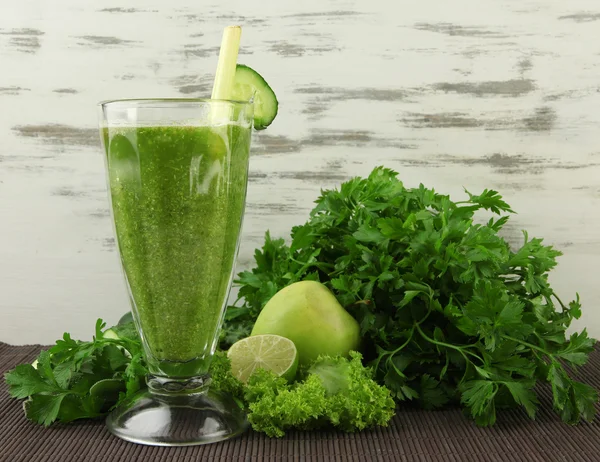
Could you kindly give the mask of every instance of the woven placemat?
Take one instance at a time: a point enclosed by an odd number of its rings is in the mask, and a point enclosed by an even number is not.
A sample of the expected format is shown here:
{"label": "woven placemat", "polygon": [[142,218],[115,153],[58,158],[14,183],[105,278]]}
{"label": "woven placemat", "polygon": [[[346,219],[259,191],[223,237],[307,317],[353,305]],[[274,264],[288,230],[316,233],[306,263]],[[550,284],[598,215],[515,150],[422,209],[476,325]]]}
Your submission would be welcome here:
{"label": "woven placemat", "polygon": [[[600,461],[600,419],[572,427],[562,423],[552,410],[551,395],[548,389],[542,390],[540,397],[541,405],[536,420],[531,422],[521,410],[499,412],[497,424],[492,428],[478,428],[457,409],[428,412],[416,409],[401,409],[388,427],[351,434],[335,432],[292,432],[282,439],[270,439],[263,435],[250,431],[235,440],[203,446],[176,448],[142,446],[124,442],[108,433],[102,421],[90,421],[44,428],[27,421],[23,414],[21,403],[9,398],[3,379],[0,388],[0,461],[12,462],[29,461],[43,462],[74,461],[98,462],[141,461],[148,462],[159,461],[180,462],[203,461],[354,461],[442,461],[446,462],[519,461]],[[39,345],[14,347],[0,342],[0,370],[1,374],[20,363],[32,361],[43,347]],[[589,362],[580,372],[580,379],[596,388],[600,387],[600,350],[592,354]]]}

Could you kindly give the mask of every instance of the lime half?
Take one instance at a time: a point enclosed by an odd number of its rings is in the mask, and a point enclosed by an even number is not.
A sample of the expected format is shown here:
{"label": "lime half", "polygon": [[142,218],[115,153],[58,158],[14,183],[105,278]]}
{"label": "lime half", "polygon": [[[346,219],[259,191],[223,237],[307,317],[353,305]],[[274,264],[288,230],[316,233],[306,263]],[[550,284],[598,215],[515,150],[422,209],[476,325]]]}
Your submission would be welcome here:
{"label": "lime half", "polygon": [[278,375],[283,377],[289,381],[293,380],[297,371],[298,361],[297,349],[292,341],[284,337],[277,335],[266,334],[248,337],[233,344],[228,351],[227,355],[231,363],[232,374],[241,381],[246,383],[250,376],[258,369],[263,369],[271,371]]}

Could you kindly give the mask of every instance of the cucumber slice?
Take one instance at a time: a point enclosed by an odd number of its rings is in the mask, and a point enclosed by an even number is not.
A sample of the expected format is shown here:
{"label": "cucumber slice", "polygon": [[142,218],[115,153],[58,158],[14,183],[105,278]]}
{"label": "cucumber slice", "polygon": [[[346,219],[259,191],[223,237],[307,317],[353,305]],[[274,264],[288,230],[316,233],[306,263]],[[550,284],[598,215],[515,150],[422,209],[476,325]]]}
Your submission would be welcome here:
{"label": "cucumber slice", "polygon": [[254,128],[257,130],[262,130],[268,127],[276,117],[278,110],[278,101],[275,94],[263,77],[254,70],[246,65],[238,64],[236,68],[236,72],[232,99],[242,101],[250,101],[253,97],[254,113]]}
{"label": "cucumber slice", "polygon": [[117,333],[114,329],[115,328],[110,328],[103,332],[104,339],[105,338],[109,339],[113,339],[117,340],[121,338],[119,336]]}

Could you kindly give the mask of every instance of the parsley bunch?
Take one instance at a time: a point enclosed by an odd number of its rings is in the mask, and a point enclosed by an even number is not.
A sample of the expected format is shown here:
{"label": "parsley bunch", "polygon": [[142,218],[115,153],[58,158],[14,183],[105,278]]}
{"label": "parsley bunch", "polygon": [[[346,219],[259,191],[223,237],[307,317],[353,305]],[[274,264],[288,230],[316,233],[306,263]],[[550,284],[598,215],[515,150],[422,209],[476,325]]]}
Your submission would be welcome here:
{"label": "parsley bunch", "polygon": [[92,342],[75,340],[67,333],[48,350],[40,352],[35,367],[31,364],[21,364],[4,376],[11,396],[18,399],[27,399],[24,403],[25,412],[28,418],[40,424],[47,426],[55,421],[68,422],[78,419],[101,417],[119,402],[131,396],[145,385],[144,377],[147,372],[143,360],[141,343],[133,325],[116,326],[111,330],[120,332],[119,338],[110,338],[104,335],[105,324],[99,319],[96,324],[95,335]]}
{"label": "parsley bunch", "polygon": [[[525,234],[523,247],[513,250],[500,234],[512,210],[496,191],[486,190],[477,196],[467,192],[467,200],[457,202],[422,185],[413,189],[406,189],[393,170],[378,167],[366,178],[355,178],[341,185],[340,189],[322,191],[307,223],[292,229],[290,245],[267,234],[263,248],[255,252],[256,267],[239,275],[241,305],[228,308],[222,343],[223,347],[248,334],[262,307],[281,288],[299,280],[314,279],[326,284],[360,324],[364,343],[364,356],[376,370],[378,381],[388,387],[398,401],[415,401],[426,408],[440,407],[450,402],[460,402],[479,425],[494,425],[497,408],[520,406],[533,418],[538,405],[534,388],[538,382],[549,382],[552,388],[555,409],[566,423],[592,419],[598,398],[596,389],[572,379],[572,369],[584,364],[595,343],[585,331],[567,336],[566,332],[573,319],[581,316],[579,298],[567,304],[562,302],[548,283],[548,271],[554,267],[560,252]],[[476,222],[475,213],[482,210],[493,215],[487,222]]]}

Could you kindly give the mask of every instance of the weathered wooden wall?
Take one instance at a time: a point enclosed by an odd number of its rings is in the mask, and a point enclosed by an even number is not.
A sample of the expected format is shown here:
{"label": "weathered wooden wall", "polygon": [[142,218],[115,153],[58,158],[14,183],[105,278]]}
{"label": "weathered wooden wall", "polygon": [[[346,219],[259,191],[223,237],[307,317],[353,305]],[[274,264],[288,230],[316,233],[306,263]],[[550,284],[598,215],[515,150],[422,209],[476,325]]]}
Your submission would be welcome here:
{"label": "weathered wooden wall", "polygon": [[14,343],[51,342],[66,330],[81,338],[89,337],[97,316],[113,322],[129,308],[114,246],[105,188],[104,167],[96,129],[96,102],[112,97],[209,96],[222,27],[236,22],[244,26],[241,60],[262,71],[281,99],[280,114],[271,128],[255,137],[240,267],[247,267],[266,229],[284,236],[292,225],[303,221],[321,187],[329,187],[380,164],[399,170],[407,185],[422,183],[459,196],[463,185],[474,192],[487,187],[499,189],[519,213],[510,223],[508,238],[518,243],[522,227],[554,244],[565,253],[551,279],[565,299],[580,291],[586,312],[579,325],[587,324],[594,335],[600,336],[600,9],[598,0],[370,0],[241,1],[143,0],[98,1],[88,0],[21,0],[1,3],[0,12],[0,340]]}

